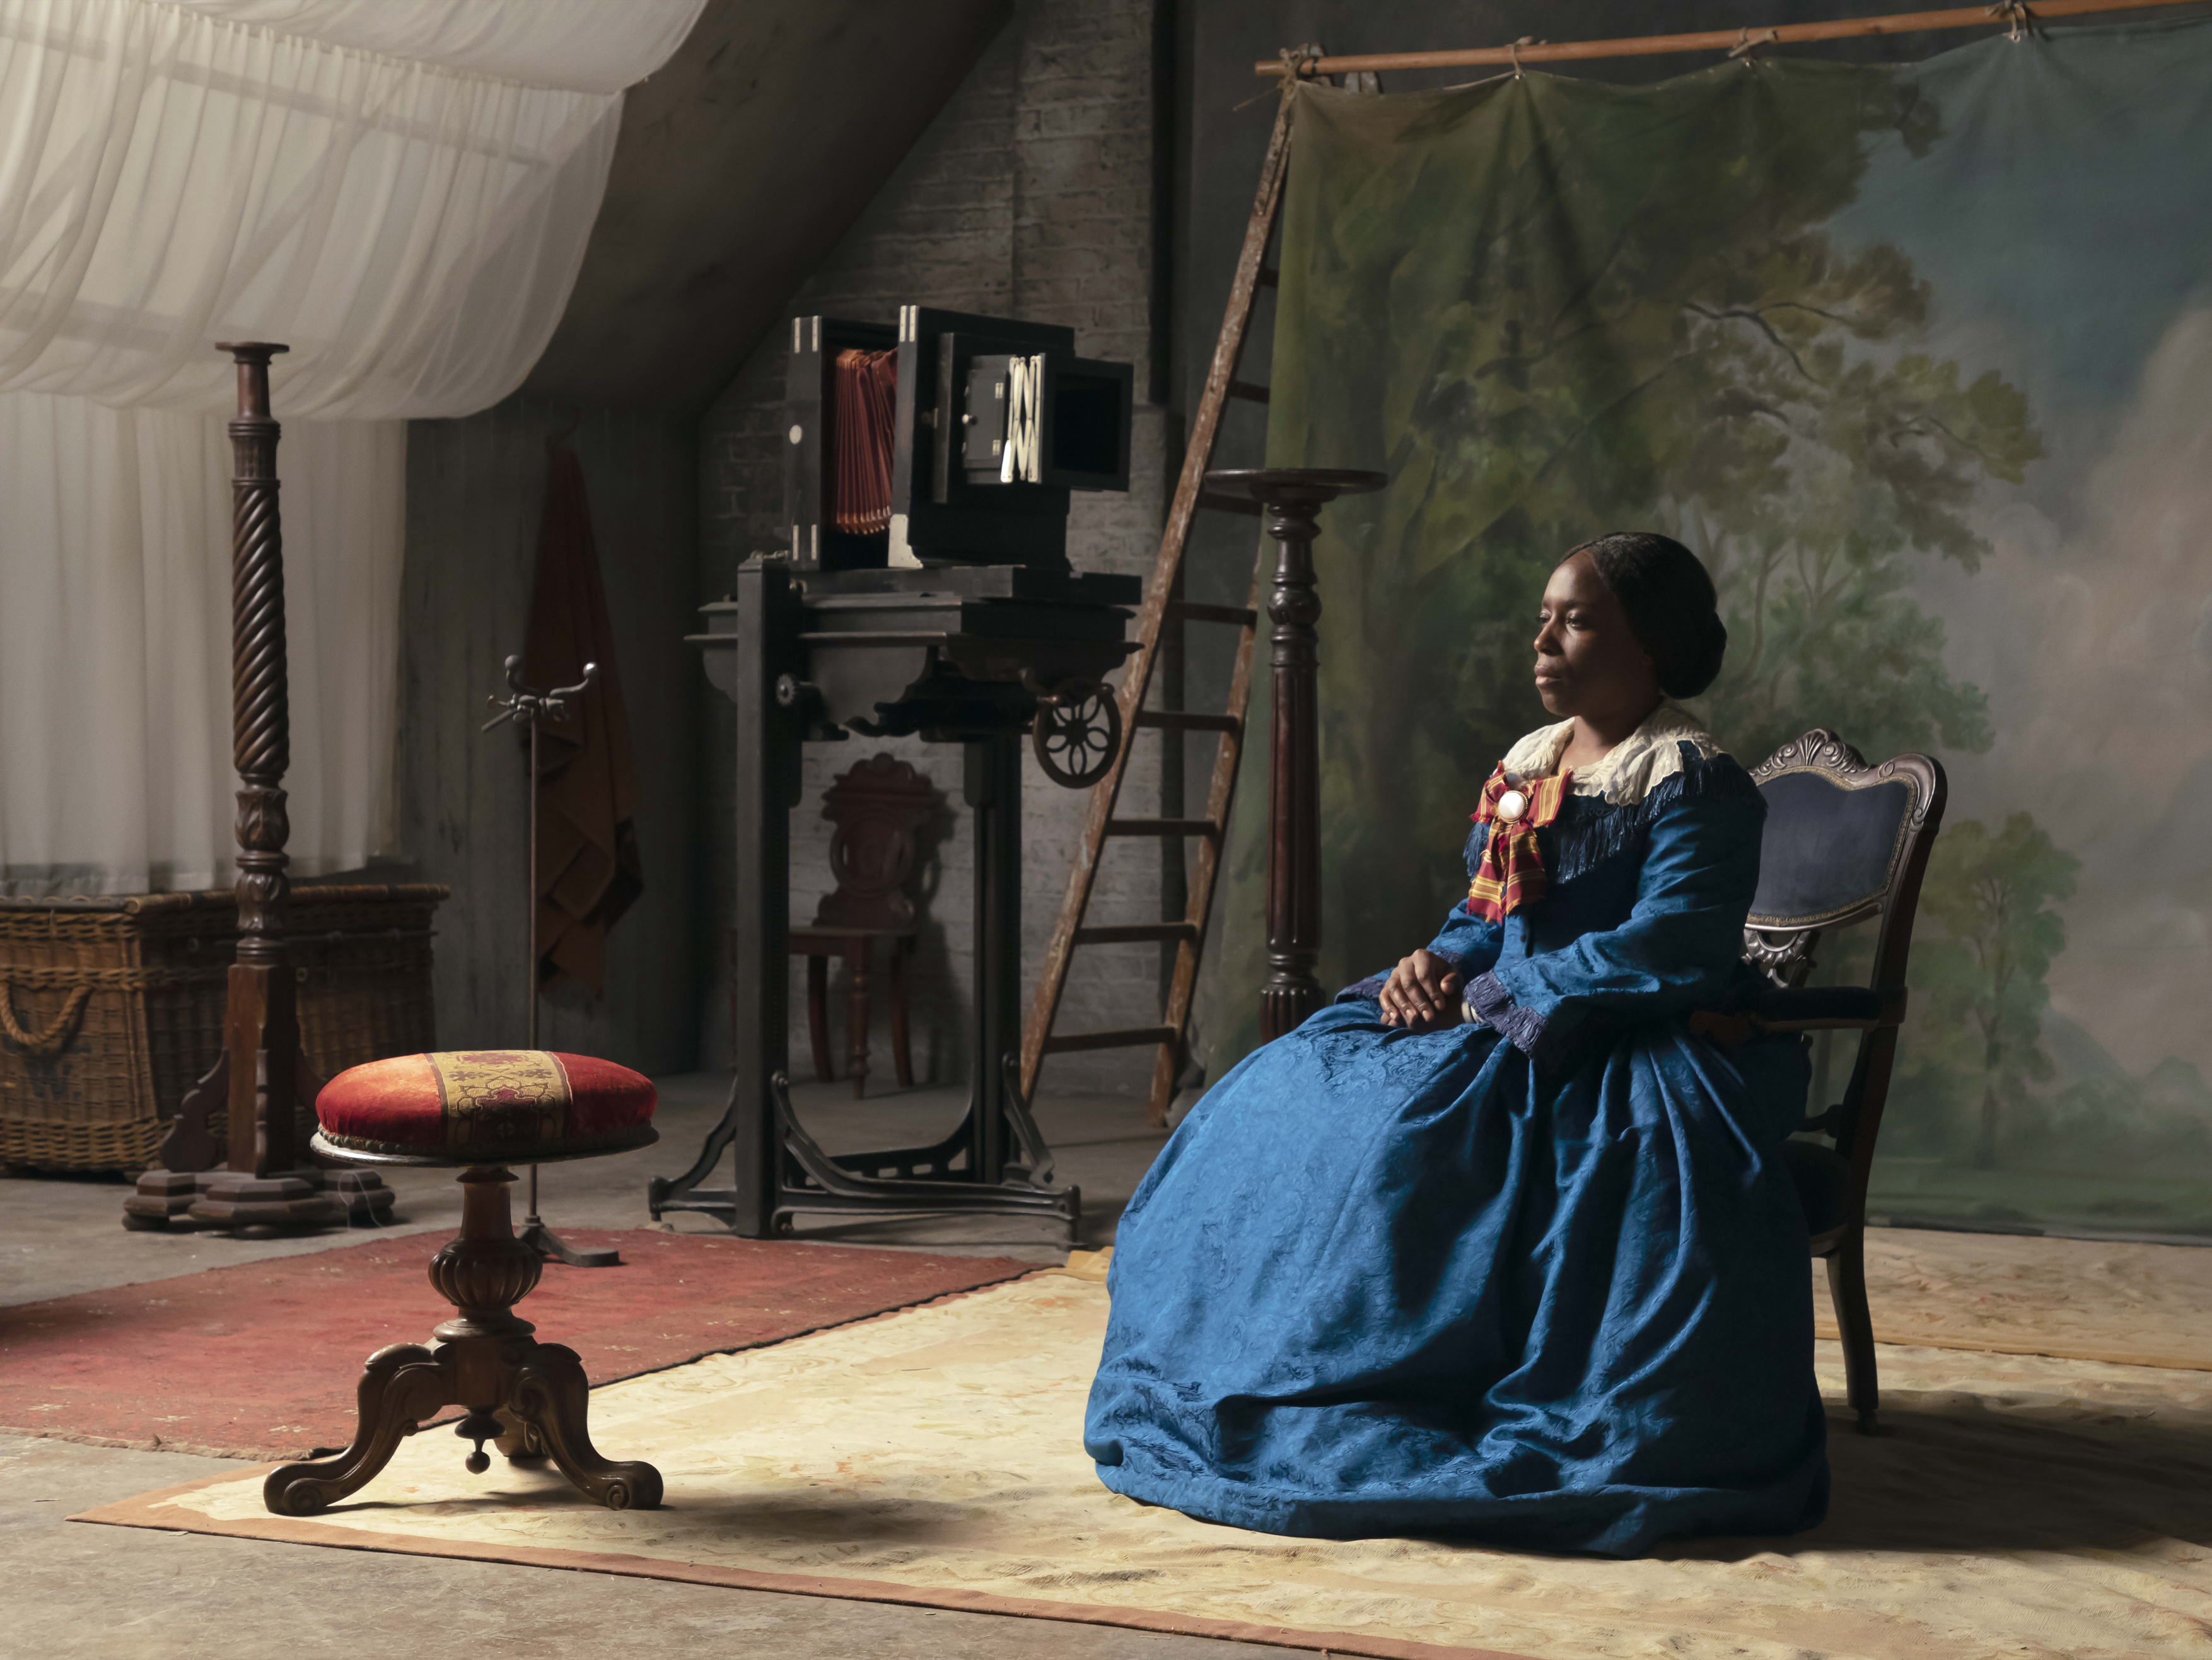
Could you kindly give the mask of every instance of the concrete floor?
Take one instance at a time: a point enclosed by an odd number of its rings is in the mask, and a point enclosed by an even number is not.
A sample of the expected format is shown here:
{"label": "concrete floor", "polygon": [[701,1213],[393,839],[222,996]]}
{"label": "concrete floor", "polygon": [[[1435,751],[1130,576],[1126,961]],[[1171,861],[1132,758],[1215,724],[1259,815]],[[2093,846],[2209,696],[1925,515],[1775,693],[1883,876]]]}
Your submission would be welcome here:
{"label": "concrete floor", "polygon": [[[734,1638],[746,1651],[796,1660],[1048,1655],[1074,1660],[1197,1660],[1200,1656],[1291,1656],[1291,1651],[1044,1621],[687,1585],[611,1576],[62,1523],[70,1513],[233,1467],[221,1459],[93,1447],[44,1438],[0,1436],[0,1654],[283,1660],[404,1642],[410,1660],[499,1660],[506,1655],[598,1660],[672,1643]],[[15,1177],[0,1181],[0,1306],[344,1245],[348,1234],[252,1243],[217,1236],[131,1234],[120,1228],[121,1182]],[[636,1153],[546,1169],[540,1211],[556,1228],[645,1226],[644,1180],[685,1169],[720,1112],[726,1079],[720,1073],[661,1079],[660,1145]],[[1059,1159],[1059,1178],[1083,1189],[1085,1246],[1109,1243],[1117,1215],[1163,1140],[1131,1098],[1072,1096],[1041,1101],[1037,1117]],[[795,1098],[803,1119],[831,1152],[915,1142],[949,1130],[964,1104],[957,1090],[911,1091],[854,1103],[841,1086],[804,1085]],[[799,1240],[1062,1260],[1066,1246],[1048,1225],[970,1217],[837,1226],[801,1221]],[[396,1231],[449,1231],[458,1224],[458,1192],[442,1172],[399,1171],[386,1178],[399,1194]],[[670,1223],[682,1231],[713,1231],[708,1218],[678,1213]]]}

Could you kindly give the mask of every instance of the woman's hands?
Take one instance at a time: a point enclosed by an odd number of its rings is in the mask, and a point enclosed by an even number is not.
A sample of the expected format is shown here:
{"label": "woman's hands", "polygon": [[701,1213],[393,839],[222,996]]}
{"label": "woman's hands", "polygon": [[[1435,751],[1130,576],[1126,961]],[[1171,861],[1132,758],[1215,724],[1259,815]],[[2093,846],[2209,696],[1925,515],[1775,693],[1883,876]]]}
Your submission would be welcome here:
{"label": "woman's hands", "polygon": [[1462,1021],[1461,1000],[1464,988],[1463,976],[1449,960],[1424,948],[1414,951],[1394,969],[1379,994],[1382,1025],[1405,1027],[1416,1033],[1437,1031]]}

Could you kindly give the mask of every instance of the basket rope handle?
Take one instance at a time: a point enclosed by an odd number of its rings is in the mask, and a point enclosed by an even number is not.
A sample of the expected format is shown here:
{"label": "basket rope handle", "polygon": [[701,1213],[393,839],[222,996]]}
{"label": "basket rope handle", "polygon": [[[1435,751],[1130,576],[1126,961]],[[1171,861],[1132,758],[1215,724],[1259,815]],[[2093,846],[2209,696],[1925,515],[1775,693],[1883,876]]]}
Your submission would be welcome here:
{"label": "basket rope handle", "polygon": [[18,1020],[12,1001],[12,988],[0,982],[0,1031],[33,1058],[49,1058],[63,1051],[74,1035],[76,1025],[94,988],[82,984],[73,990],[57,1017],[42,1033],[34,1036],[26,1031]]}

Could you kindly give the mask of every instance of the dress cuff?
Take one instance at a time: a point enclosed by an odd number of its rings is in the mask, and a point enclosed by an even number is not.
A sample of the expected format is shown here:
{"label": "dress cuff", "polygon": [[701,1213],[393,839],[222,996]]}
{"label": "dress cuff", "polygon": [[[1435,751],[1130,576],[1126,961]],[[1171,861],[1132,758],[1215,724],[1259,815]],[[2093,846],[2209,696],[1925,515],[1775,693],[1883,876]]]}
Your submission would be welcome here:
{"label": "dress cuff", "polygon": [[1341,988],[1332,1000],[1338,1003],[1363,1000],[1379,1002],[1379,993],[1388,981],[1388,971],[1367,976]]}
{"label": "dress cuff", "polygon": [[1552,1045],[1546,1042],[1550,1024],[1547,1017],[1517,1005],[1510,991],[1498,979],[1494,972],[1482,974],[1469,983],[1465,1000],[1468,1011],[1504,1037],[1534,1061],[1547,1061]]}

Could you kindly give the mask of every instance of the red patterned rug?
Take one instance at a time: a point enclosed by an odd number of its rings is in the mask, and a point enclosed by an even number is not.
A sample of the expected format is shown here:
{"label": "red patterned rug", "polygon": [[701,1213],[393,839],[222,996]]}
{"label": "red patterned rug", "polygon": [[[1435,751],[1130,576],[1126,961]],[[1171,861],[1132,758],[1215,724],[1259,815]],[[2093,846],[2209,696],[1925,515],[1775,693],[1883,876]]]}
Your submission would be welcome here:
{"label": "red patterned rug", "polygon": [[[368,1354],[391,1342],[422,1342],[451,1310],[427,1285],[425,1265],[449,1235],[433,1231],[0,1309],[0,1431],[109,1444],[271,1461],[346,1445],[354,1430],[356,1385]],[[539,1337],[577,1349],[594,1384],[681,1364],[702,1354],[757,1347],[1030,1273],[1036,1265],[1016,1260],[767,1242],[646,1230],[569,1231],[572,1244],[618,1246],[620,1267],[583,1270],[549,1263],[539,1286],[516,1310],[537,1325]]]}

